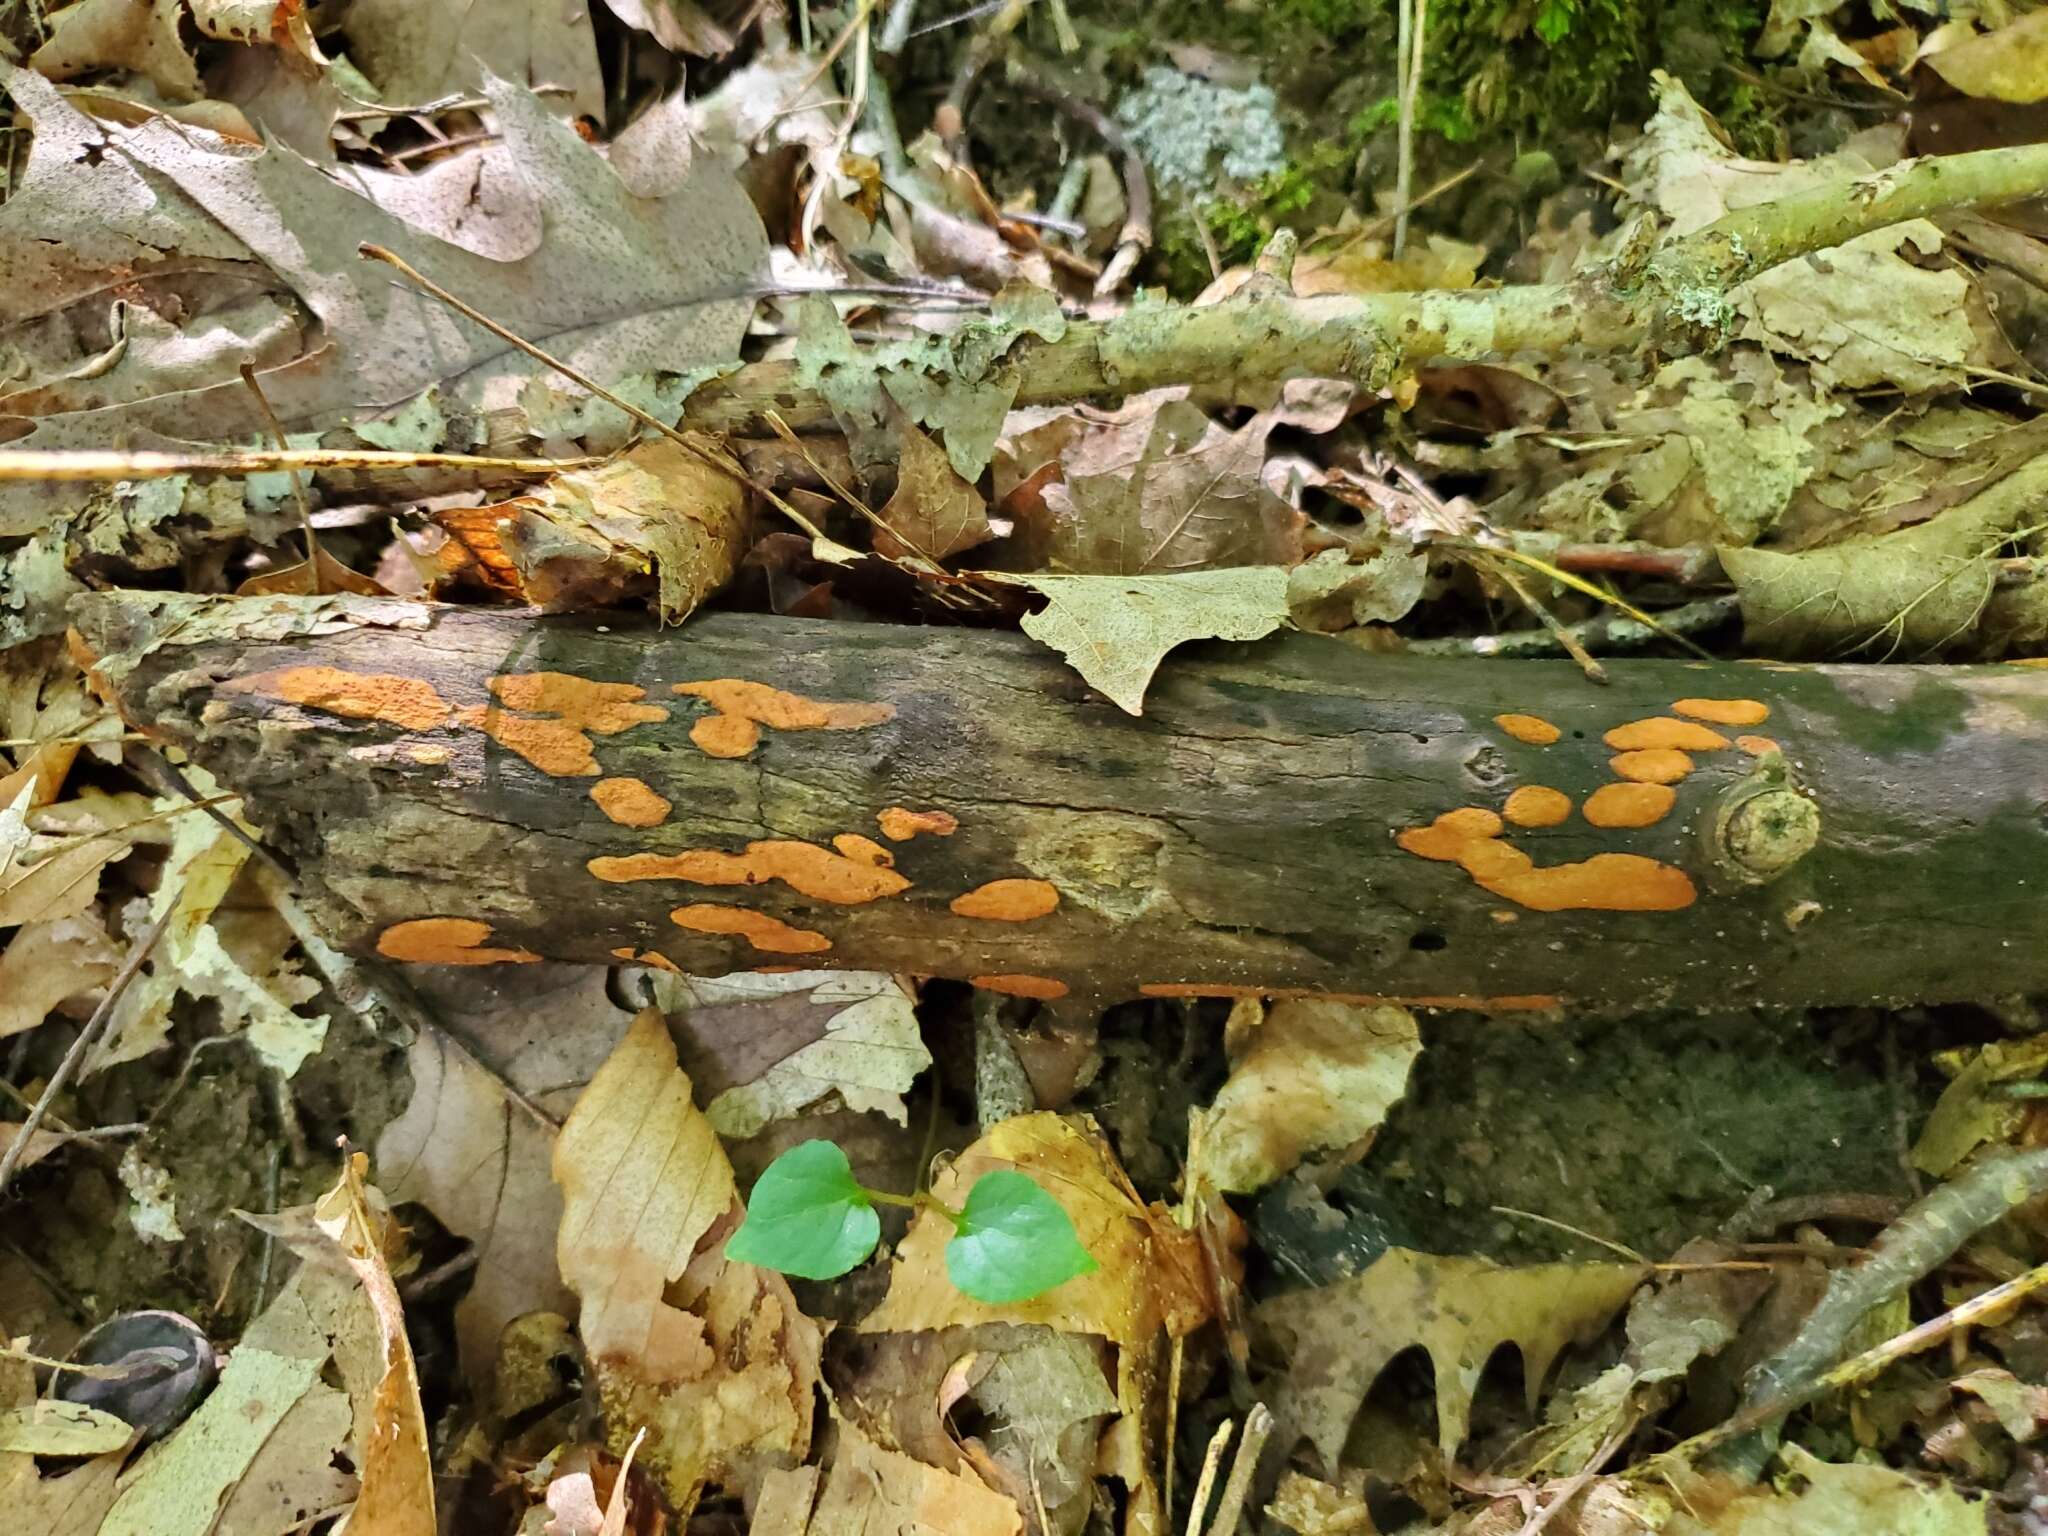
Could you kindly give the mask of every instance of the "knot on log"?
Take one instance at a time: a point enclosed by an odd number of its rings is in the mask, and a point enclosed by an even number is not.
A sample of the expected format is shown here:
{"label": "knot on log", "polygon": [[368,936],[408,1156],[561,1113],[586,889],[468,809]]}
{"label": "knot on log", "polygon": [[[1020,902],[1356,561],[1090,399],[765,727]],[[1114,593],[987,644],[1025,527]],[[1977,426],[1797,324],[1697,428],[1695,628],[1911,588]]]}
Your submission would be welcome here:
{"label": "knot on log", "polygon": [[1724,806],[1716,824],[1716,854],[1722,866],[1745,883],[1762,884],[1777,879],[1818,845],[1822,820],[1816,802],[1788,784],[1768,782],[1740,786]]}

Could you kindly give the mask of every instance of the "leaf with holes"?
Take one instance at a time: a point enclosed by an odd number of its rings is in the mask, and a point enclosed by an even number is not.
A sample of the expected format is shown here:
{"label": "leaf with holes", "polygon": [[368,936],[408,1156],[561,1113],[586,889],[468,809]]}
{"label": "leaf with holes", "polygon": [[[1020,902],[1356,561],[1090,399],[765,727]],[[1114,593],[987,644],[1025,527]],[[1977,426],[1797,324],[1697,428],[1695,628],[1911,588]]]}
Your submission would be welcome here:
{"label": "leaf with holes", "polygon": [[948,1276],[964,1294],[986,1303],[999,1304],[1033,1298],[1075,1277],[1098,1269],[1097,1262],[1080,1243],[1066,1211],[1030,1177],[1011,1169],[987,1173],[971,1188],[955,1234],[944,1249]]}
{"label": "leaf with holes", "polygon": [[781,1154],[763,1171],[752,1192],[744,1222],[726,1244],[726,1258],[812,1279],[830,1279],[846,1273],[872,1253],[880,1234],[879,1219],[867,1190],[854,1179],[846,1154],[832,1142],[810,1139]]}

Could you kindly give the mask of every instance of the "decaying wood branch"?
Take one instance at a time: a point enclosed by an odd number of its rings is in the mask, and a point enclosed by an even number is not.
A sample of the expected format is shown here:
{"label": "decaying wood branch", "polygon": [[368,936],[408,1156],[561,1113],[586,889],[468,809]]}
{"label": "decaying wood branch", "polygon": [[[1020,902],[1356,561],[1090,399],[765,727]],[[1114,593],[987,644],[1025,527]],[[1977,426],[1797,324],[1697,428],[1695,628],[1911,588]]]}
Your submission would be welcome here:
{"label": "decaying wood branch", "polygon": [[1185,650],[1162,670],[1140,719],[1123,716],[1021,636],[716,615],[667,632],[618,615],[556,620],[375,599],[217,599],[127,592],[80,600],[79,629],[125,714],[245,796],[250,819],[298,871],[302,899],[345,948],[416,962],[636,959],[701,973],[789,965],[900,969],[1090,1005],[1118,998],[1313,991],[1539,1009],[1556,1001],[1625,1010],[1959,999],[2048,987],[2048,672],[2028,667],[1800,667],[1623,661],[1600,689],[1566,663],[1469,664],[1369,655],[1319,636]]}

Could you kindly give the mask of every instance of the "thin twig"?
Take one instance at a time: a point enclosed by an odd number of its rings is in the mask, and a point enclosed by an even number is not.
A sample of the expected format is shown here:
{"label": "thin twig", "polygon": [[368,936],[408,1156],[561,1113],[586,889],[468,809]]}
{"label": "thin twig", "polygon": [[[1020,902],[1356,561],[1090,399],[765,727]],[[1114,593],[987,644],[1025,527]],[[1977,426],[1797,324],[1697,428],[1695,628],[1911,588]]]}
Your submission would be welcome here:
{"label": "thin twig", "polygon": [[1579,665],[1589,681],[1603,686],[1611,680],[1603,665],[1588,651],[1567,626],[1548,609],[1505,562],[1494,558],[1490,554],[1478,557],[1493,576],[1509,589],[1542,624],[1568,656]]}
{"label": "thin twig", "polygon": [[1215,1515],[1207,1528],[1207,1536],[1235,1536],[1256,1467],[1273,1426],[1273,1416],[1263,1403],[1256,1403],[1247,1416],[1243,1433],[1239,1440],[1230,1475],[1221,1495]]}
{"label": "thin twig", "polygon": [[34,1135],[99,1038],[121,996],[147,960],[180,905],[181,892],[171,892],[165,908],[134,945],[120,972],[115,976],[98,1006],[69,1048],[0,1159],[0,1193],[4,1193],[28,1149]]}
{"label": "thin twig", "polygon": [[1222,1459],[1234,1428],[1233,1421],[1226,1419],[1214,1431],[1205,1451],[1202,1466],[1192,1499],[1185,1536],[1201,1536],[1203,1529],[1203,1518]]}

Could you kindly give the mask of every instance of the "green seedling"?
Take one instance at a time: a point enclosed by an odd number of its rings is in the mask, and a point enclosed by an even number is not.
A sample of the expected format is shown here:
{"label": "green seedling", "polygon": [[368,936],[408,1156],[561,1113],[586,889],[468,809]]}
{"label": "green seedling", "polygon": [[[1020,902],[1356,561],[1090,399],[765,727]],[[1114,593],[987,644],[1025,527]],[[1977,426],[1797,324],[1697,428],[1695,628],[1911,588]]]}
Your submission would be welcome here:
{"label": "green seedling", "polygon": [[829,1279],[846,1273],[871,1255],[881,1235],[877,1203],[937,1212],[955,1228],[945,1250],[949,1279],[966,1295],[992,1305],[1027,1300],[1099,1267],[1080,1242],[1066,1211],[1029,1176],[1011,1169],[985,1173],[970,1189],[964,1207],[956,1212],[925,1193],[910,1197],[870,1189],[856,1181],[845,1154],[835,1143],[812,1139],[789,1149],[770,1164],[755,1184],[743,1223],[726,1243],[726,1257],[804,1278]]}

